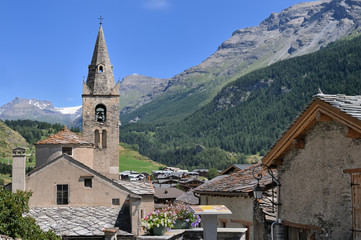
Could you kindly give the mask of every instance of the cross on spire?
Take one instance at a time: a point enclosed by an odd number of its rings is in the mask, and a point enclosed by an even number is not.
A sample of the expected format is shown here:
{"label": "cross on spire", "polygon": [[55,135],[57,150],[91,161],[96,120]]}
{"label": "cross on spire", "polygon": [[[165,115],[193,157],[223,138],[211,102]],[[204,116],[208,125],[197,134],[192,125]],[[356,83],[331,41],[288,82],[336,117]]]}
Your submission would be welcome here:
{"label": "cross on spire", "polygon": [[100,21],[100,25],[102,25],[102,20],[105,19],[101,16],[97,19]]}

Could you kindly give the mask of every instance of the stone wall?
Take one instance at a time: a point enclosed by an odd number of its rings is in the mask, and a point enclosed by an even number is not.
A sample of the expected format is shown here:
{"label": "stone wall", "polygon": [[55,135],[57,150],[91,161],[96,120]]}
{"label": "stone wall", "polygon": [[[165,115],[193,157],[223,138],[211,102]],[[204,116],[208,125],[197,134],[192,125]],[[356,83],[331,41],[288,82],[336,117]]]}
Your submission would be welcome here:
{"label": "stone wall", "polygon": [[[119,96],[115,96],[111,95],[107,96],[103,96],[83,95],[83,136],[87,141],[95,143],[95,131],[98,130],[101,134],[105,129],[106,133],[106,147],[101,144],[99,146],[95,146],[94,153],[94,158],[93,169],[106,176],[115,179],[119,179],[119,104]],[[99,104],[106,106],[106,120],[104,123],[96,121],[95,107]]]}
{"label": "stone wall", "polygon": [[343,133],[344,127],[342,124],[333,121],[328,123],[318,123],[309,131],[305,137],[305,145],[304,149],[294,150],[289,151],[284,158],[283,165],[278,167],[279,178],[281,183],[280,192],[280,219],[292,222],[302,224],[312,225],[323,228],[325,232],[321,235],[316,234],[316,239],[352,239],[352,203],[350,181],[350,174],[342,172],[346,169],[361,167],[361,140],[356,140],[344,137]]}
{"label": "stone wall", "polygon": [[0,235],[0,240],[14,240],[14,239],[8,236],[2,235]]}

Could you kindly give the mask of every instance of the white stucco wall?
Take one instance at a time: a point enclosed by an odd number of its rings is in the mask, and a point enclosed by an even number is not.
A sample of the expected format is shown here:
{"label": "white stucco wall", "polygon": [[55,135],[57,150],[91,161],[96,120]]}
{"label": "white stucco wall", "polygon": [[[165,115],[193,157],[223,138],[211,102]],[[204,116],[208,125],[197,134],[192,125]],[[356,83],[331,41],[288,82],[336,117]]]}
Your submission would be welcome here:
{"label": "white stucco wall", "polygon": [[36,167],[42,166],[43,165],[49,162],[62,155],[62,148],[65,147],[72,147],[72,154],[71,156],[78,161],[82,163],[91,168],[93,168],[94,150],[92,146],[77,145],[71,144],[63,144],[65,145],[56,144],[50,145],[52,144],[39,144],[35,146],[36,154]]}
{"label": "white stucco wall", "polygon": [[[124,191],[117,187],[115,185],[96,175],[91,174],[75,164],[63,158],[60,158],[55,162],[41,169],[27,177],[26,190],[34,192],[29,202],[29,207],[41,207],[60,206],[56,204],[56,188],[57,184],[69,184],[69,204],[65,206],[112,206],[112,198],[120,198],[120,206],[122,206],[129,192]],[[90,188],[84,186],[84,177],[88,177],[93,175],[92,182],[92,187]]]}

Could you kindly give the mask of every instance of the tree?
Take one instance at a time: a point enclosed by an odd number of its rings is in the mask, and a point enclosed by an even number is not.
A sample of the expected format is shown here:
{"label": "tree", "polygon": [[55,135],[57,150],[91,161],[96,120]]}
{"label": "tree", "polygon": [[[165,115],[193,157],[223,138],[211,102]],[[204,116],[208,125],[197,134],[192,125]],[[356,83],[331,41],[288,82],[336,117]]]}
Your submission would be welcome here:
{"label": "tree", "polygon": [[219,175],[218,170],[214,168],[210,168],[208,172],[207,177],[209,180]]}
{"label": "tree", "polygon": [[13,238],[20,238],[24,240],[60,240],[61,238],[55,235],[54,231],[43,232],[32,217],[28,216],[23,217],[22,214],[29,211],[28,203],[31,193],[27,192],[17,191],[16,194],[2,188],[0,188],[0,234],[4,234]]}

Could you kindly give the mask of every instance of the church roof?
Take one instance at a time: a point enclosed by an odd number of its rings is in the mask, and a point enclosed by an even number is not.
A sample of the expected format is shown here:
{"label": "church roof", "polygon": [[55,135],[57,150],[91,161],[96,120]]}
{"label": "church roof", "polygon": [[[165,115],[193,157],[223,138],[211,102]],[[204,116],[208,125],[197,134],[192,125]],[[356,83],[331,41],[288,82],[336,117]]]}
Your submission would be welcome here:
{"label": "church roof", "polygon": [[88,145],[92,145],[92,144],[76,134],[65,127],[64,128],[64,129],[55,134],[52,135],[45,139],[39,141],[35,143],[36,145],[45,144],[77,144]]}

